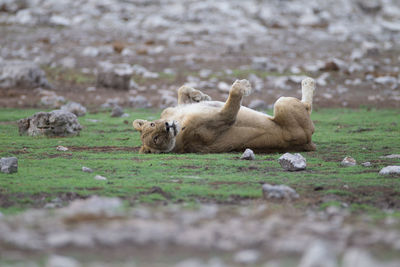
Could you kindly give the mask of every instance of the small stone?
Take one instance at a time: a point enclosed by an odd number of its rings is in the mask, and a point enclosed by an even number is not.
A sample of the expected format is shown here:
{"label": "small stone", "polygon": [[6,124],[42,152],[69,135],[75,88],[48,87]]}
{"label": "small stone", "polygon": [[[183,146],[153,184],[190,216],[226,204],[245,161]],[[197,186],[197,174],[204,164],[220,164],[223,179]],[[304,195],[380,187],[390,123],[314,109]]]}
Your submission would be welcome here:
{"label": "small stone", "polygon": [[300,261],[299,267],[336,267],[338,266],[335,253],[334,253],[332,248],[330,247],[325,243],[321,241],[315,241],[306,251]]}
{"label": "small stone", "polygon": [[102,70],[98,73],[97,78],[97,87],[115,88],[113,89],[130,90],[130,85],[131,77],[133,73],[133,70],[131,66],[127,64],[114,64],[106,62],[107,63],[102,64]]}
{"label": "small stone", "polygon": [[267,103],[264,101],[260,99],[254,99],[256,100],[252,100],[248,106],[248,107],[252,109],[259,110],[267,109],[268,107]]}
{"label": "small stone", "polygon": [[250,149],[246,149],[240,158],[242,160],[254,160],[255,158],[254,152]]}
{"label": "small stone", "polygon": [[11,174],[9,173],[14,173],[18,171],[18,159],[15,157],[9,157],[7,158],[1,158],[0,160],[0,164],[1,172]]}
{"label": "small stone", "polygon": [[151,107],[151,103],[149,103],[148,99],[146,97],[139,95],[134,97],[129,97],[128,99],[129,105],[135,108],[147,108]]}
{"label": "small stone", "polygon": [[376,262],[368,252],[364,250],[356,248],[349,248],[344,254],[342,264],[343,267],[368,267],[379,266],[381,265],[376,265]]}
{"label": "small stone", "polygon": [[77,267],[81,266],[79,263],[79,262],[72,258],[58,255],[51,255],[48,260],[46,266],[47,267]]}
{"label": "small stone", "polygon": [[93,178],[96,180],[107,180],[107,178],[103,176],[99,175],[97,175]]}
{"label": "small stone", "polygon": [[254,264],[259,260],[260,256],[260,255],[259,251],[250,249],[246,250],[244,250],[240,251],[234,255],[234,261],[243,264]]}
{"label": "small stone", "polygon": [[400,166],[388,166],[383,168],[382,168],[379,173],[381,175],[399,175],[400,173]]}
{"label": "small stone", "polygon": [[369,167],[372,166],[371,162],[364,162],[360,164],[365,167]]}
{"label": "small stone", "polygon": [[93,171],[91,168],[83,166],[82,169],[83,172],[92,173]]}
{"label": "small stone", "polygon": [[68,151],[69,149],[67,147],[61,146],[57,146],[56,150],[59,151]]}
{"label": "small stone", "polygon": [[219,82],[217,86],[220,92],[227,93],[230,91],[231,86],[225,82]]}
{"label": "small stone", "polygon": [[288,186],[284,185],[276,185],[264,184],[262,187],[263,195],[265,199],[284,199],[291,200],[299,198],[299,196],[295,190]]}
{"label": "small stone", "polygon": [[358,165],[357,164],[355,159],[351,157],[346,156],[343,160],[342,159],[341,165],[345,167],[354,166]]}
{"label": "small stone", "polygon": [[123,108],[117,105],[112,108],[111,117],[121,117],[124,113]]}
{"label": "small stone", "polygon": [[297,153],[293,154],[289,153],[286,153],[279,158],[279,162],[283,169],[287,170],[288,171],[297,171],[304,170],[306,167],[306,160],[301,154]]}
{"label": "small stone", "polygon": [[85,116],[87,110],[85,107],[80,104],[76,102],[69,102],[69,103],[61,107],[61,110],[70,112],[74,114],[79,117],[81,116]]}

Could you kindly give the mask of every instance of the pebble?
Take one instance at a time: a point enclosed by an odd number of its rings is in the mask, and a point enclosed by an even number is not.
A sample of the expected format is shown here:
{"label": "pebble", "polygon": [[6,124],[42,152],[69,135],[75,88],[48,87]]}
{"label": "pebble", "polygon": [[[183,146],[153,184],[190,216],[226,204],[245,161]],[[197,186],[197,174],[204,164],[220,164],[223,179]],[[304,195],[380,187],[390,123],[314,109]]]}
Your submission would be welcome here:
{"label": "pebble", "polygon": [[327,243],[320,241],[315,241],[311,245],[306,251],[302,257],[298,266],[299,267],[337,267],[338,265],[334,251]]}
{"label": "pebble", "polygon": [[69,149],[67,147],[61,146],[57,146],[56,150],[59,151],[68,151]]}
{"label": "pebble", "polygon": [[292,188],[288,186],[284,185],[277,185],[263,184],[262,189],[263,195],[265,199],[284,199],[291,200],[299,198],[299,196],[296,191]]}
{"label": "pebble", "polygon": [[260,256],[260,255],[259,251],[251,249],[247,249],[249,250],[244,250],[237,252],[234,256],[234,261],[241,264],[254,264],[259,260]]}
{"label": "pebble", "polygon": [[93,171],[91,168],[83,166],[82,169],[83,172],[92,173]]}
{"label": "pebble", "polygon": [[107,180],[107,178],[103,176],[99,175],[97,175],[93,178],[96,180]]}
{"label": "pebble", "polygon": [[372,166],[371,162],[364,162],[360,164],[365,167],[369,167]]}
{"label": "pebble", "polygon": [[400,154],[390,154],[392,155],[380,156],[380,158],[397,159],[400,159]]}
{"label": "pebble", "polygon": [[284,170],[291,171],[297,171],[304,170],[306,167],[306,160],[301,154],[297,153],[293,154],[290,153],[286,153],[279,158],[279,162],[281,166]]}
{"label": "pebble", "polygon": [[81,116],[85,116],[87,111],[86,107],[85,107],[79,103],[75,102],[70,102],[65,105],[61,106],[61,110],[70,112],[74,114],[79,117]]}
{"label": "pebble", "polygon": [[351,157],[346,156],[343,160],[342,159],[341,165],[345,167],[354,166],[358,165],[357,164],[355,159]]}
{"label": "pebble", "polygon": [[48,259],[46,265],[44,266],[49,267],[79,267],[81,266],[79,262],[72,258],[64,256],[58,255],[51,255]]}
{"label": "pebble", "polygon": [[253,151],[250,149],[246,149],[240,158],[242,160],[253,160],[255,159],[255,155]]}

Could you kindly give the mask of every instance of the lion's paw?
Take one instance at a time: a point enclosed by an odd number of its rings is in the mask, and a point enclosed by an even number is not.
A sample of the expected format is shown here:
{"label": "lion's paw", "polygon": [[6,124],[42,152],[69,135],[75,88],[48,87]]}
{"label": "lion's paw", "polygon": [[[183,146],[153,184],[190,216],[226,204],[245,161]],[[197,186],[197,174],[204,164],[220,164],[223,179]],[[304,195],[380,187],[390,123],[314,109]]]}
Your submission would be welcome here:
{"label": "lion's paw", "polygon": [[239,93],[244,96],[247,96],[251,94],[252,88],[251,90],[251,85],[249,81],[245,79],[241,80],[236,80],[233,84],[231,89],[233,93]]}
{"label": "lion's paw", "polygon": [[194,89],[193,91],[189,93],[189,96],[191,100],[191,102],[196,102],[209,101],[212,99],[208,95],[201,92],[202,91],[196,90]]}

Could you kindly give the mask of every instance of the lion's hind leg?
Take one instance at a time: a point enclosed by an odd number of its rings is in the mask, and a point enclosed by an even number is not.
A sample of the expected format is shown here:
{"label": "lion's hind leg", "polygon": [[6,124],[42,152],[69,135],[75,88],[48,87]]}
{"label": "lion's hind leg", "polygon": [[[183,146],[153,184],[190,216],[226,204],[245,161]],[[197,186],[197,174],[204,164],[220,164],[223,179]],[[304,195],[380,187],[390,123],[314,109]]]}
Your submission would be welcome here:
{"label": "lion's hind leg", "polygon": [[191,87],[187,86],[184,85],[178,89],[178,105],[185,104],[196,103],[204,101],[210,101],[211,97],[204,93]]}

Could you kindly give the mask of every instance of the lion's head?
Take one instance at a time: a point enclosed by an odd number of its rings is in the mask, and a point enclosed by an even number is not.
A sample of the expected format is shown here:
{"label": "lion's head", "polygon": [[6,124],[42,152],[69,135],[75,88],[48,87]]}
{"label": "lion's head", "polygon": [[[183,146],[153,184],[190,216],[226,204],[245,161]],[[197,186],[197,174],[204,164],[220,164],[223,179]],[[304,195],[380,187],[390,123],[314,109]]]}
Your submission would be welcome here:
{"label": "lion's head", "polygon": [[142,153],[164,153],[172,151],[175,146],[176,137],[179,132],[179,124],[175,121],[169,121],[162,119],[150,122],[149,121],[137,119],[133,123],[133,127],[140,132],[141,136],[142,146],[139,152]]}

